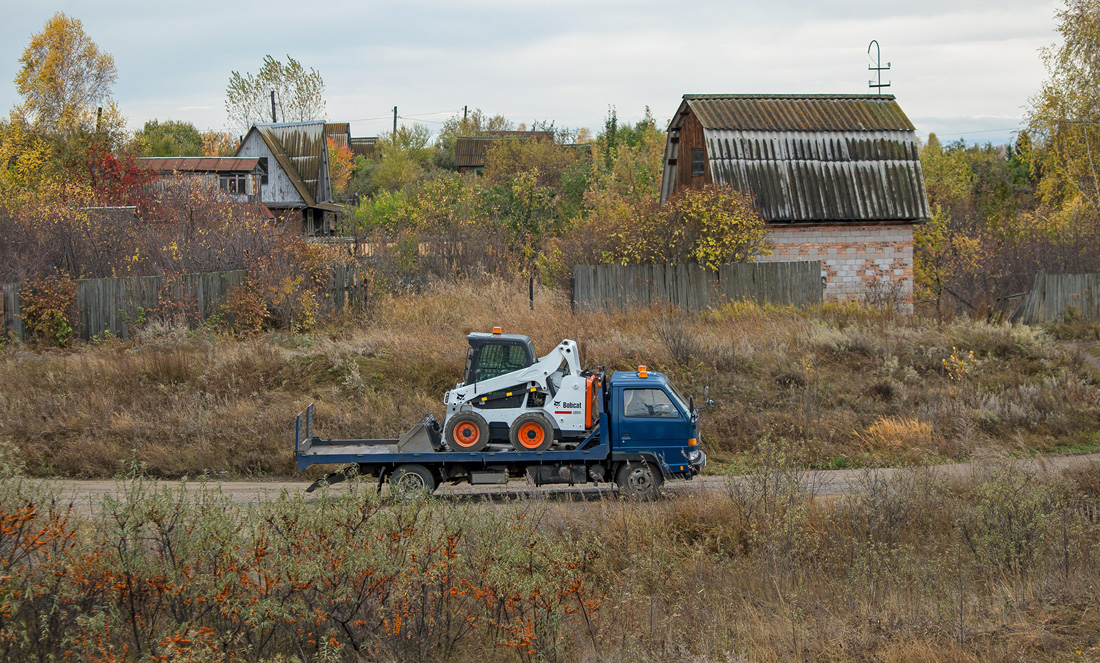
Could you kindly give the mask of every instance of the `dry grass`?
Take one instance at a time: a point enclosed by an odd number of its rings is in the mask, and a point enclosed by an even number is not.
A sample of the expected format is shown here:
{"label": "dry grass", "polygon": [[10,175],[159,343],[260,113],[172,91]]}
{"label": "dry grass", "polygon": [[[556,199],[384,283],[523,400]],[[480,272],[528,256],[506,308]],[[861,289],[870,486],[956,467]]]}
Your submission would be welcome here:
{"label": "dry grass", "polygon": [[[718,469],[744,467],[761,437],[799,441],[806,464],[821,467],[913,462],[925,457],[966,459],[991,447],[1013,453],[1095,448],[1100,394],[1081,358],[1032,328],[960,322],[945,325],[847,305],[827,305],[808,311],[736,303],[704,314],[672,314],[663,308],[620,313],[587,312],[570,315],[567,297],[557,291],[537,290],[533,311],[528,305],[525,284],[488,280],[437,284],[422,294],[385,298],[365,320],[346,316],[308,335],[271,334],[240,341],[208,331],[188,332],[175,328],[148,329],[138,339],[39,354],[16,344],[0,350],[0,435],[18,442],[31,472],[72,476],[107,476],[133,460],[160,476],[293,474],[291,418],[311,401],[316,402],[320,435],[396,437],[427,411],[442,415],[441,394],[460,380],[468,332],[496,327],[530,335],[541,352],[567,337],[578,341],[585,366],[624,370],[642,363],[669,374],[683,393],[699,396],[708,384],[718,405],[703,415],[704,442]],[[945,370],[945,359],[975,354],[963,373]]]}

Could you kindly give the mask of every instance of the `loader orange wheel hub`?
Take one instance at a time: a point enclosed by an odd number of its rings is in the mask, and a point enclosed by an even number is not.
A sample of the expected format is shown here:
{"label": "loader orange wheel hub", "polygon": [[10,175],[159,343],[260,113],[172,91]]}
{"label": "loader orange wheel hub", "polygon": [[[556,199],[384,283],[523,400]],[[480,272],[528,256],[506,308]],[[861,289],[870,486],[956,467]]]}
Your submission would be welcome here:
{"label": "loader orange wheel hub", "polygon": [[465,421],[457,424],[454,428],[453,433],[456,443],[461,446],[468,447],[475,445],[479,440],[480,436],[480,432],[477,426],[472,422]]}
{"label": "loader orange wheel hub", "polygon": [[536,449],[542,445],[545,439],[546,434],[544,428],[536,422],[526,422],[520,426],[518,433],[518,438],[521,444],[527,448]]}

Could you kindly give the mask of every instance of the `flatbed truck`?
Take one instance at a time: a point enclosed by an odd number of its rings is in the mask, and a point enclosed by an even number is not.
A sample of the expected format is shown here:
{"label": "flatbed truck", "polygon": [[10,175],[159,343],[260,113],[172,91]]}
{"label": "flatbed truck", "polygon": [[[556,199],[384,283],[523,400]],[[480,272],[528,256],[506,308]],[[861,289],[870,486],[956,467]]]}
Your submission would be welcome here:
{"label": "flatbed truck", "polygon": [[397,493],[432,492],[442,483],[505,484],[512,479],[525,478],[534,485],[614,482],[624,496],[641,500],[655,500],[664,480],[694,478],[706,465],[706,456],[699,444],[699,413],[691,396],[685,401],[666,376],[642,366],[636,371],[619,371],[607,376],[601,367],[592,381],[597,420],[584,437],[564,438],[541,450],[526,450],[521,446],[490,442],[476,452],[448,444],[442,428],[431,413],[400,439],[323,439],[314,435],[314,411],[312,403],[295,422],[295,456],[299,472],[315,465],[342,465],[345,469],[317,481],[310,490],[326,480],[331,484],[344,478],[347,469],[356,469],[359,475],[376,477],[380,485],[387,481]]}

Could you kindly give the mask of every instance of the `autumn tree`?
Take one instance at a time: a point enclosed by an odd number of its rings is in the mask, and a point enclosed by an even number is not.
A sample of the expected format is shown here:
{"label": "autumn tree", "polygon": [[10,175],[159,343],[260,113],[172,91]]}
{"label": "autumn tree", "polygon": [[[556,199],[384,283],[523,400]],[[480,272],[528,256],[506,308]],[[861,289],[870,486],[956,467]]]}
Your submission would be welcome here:
{"label": "autumn tree", "polygon": [[[19,60],[20,70],[15,79],[16,88],[24,100],[17,110],[36,128],[66,139],[81,130],[121,128],[123,120],[111,98],[111,88],[118,75],[112,56],[104,52],[84,33],[81,21],[58,12],[47,21],[42,32],[34,35]],[[97,113],[98,107],[103,109],[102,115]]]}
{"label": "autumn tree", "polygon": [[1100,0],[1064,0],[1064,7],[1056,13],[1063,44],[1042,49],[1042,55],[1049,77],[1032,101],[1027,117],[1027,128],[1031,149],[1029,155],[1033,170],[1041,175],[1038,195],[1053,210],[1059,210],[1063,219],[1085,211],[1094,218],[1100,214],[1100,89],[1095,85],[1100,73]]}
{"label": "autumn tree", "polygon": [[354,156],[348,147],[337,144],[332,138],[326,138],[329,163],[329,171],[332,190],[338,201],[346,198],[349,183],[355,164]]}
{"label": "autumn tree", "polygon": [[432,152],[429,144],[432,133],[423,125],[401,125],[396,131],[382,135],[376,143],[376,151],[379,161],[377,168],[373,169],[371,176],[372,180],[370,188],[393,191],[413,183],[423,176],[432,163]]}
{"label": "autumn tree", "polygon": [[274,90],[277,120],[281,122],[299,122],[325,119],[326,115],[324,96],[325,86],[321,74],[312,68],[307,69],[299,62],[288,55],[286,64],[267,55],[258,74],[231,72],[230,80],[226,90],[225,108],[230,122],[243,135],[256,123],[271,121],[271,95]]}

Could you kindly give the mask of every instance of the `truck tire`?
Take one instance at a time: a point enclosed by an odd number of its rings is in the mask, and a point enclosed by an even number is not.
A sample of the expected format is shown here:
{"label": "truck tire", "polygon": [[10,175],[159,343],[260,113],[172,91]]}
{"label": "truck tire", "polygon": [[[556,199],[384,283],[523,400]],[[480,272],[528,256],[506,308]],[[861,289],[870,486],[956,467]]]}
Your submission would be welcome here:
{"label": "truck tire", "polygon": [[429,495],[436,489],[436,483],[435,478],[429,469],[420,464],[404,464],[399,466],[389,475],[388,482],[395,498],[401,501],[408,501]]}
{"label": "truck tire", "polygon": [[528,412],[517,417],[510,428],[509,435],[512,446],[518,451],[542,451],[550,447],[554,440],[554,430],[552,425],[542,413]]}
{"label": "truck tire", "polygon": [[485,419],[479,414],[475,412],[458,412],[448,420],[445,430],[445,438],[448,445],[453,451],[462,451],[475,452],[483,450],[489,442],[489,428]]}
{"label": "truck tire", "polygon": [[655,501],[659,495],[660,487],[663,482],[663,476],[658,468],[650,462],[644,461],[627,461],[621,465],[616,478],[616,482],[620,490],[620,494],[632,500],[641,501]]}

